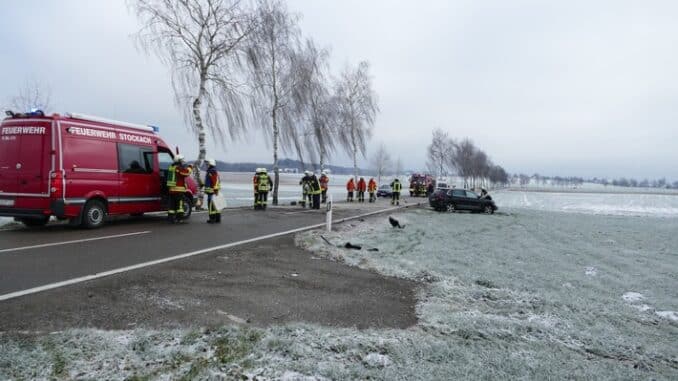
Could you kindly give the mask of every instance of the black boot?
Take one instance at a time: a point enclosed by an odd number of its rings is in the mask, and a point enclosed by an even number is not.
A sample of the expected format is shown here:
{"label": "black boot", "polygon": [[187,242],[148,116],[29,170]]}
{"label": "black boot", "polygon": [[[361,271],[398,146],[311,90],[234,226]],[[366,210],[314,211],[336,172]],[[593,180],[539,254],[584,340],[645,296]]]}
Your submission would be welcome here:
{"label": "black boot", "polygon": [[221,223],[221,214],[219,213],[215,215],[216,219],[215,220],[216,223]]}

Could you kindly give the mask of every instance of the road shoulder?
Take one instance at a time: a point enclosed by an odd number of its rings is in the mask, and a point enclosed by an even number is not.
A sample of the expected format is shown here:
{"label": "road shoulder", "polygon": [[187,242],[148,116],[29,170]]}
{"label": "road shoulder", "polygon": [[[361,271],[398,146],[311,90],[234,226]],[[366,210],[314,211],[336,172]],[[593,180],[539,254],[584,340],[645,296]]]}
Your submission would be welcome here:
{"label": "road shoulder", "polygon": [[288,235],[219,251],[190,259],[180,260],[6,301],[1,303],[0,320],[3,330],[49,331],[78,328],[121,329],[140,328],[177,328],[215,326],[226,324],[250,324],[256,326],[264,326],[294,322],[307,322],[330,326],[366,328],[404,328],[416,324],[415,303],[416,283],[389,277],[315,257],[312,253],[295,246],[293,236]]}

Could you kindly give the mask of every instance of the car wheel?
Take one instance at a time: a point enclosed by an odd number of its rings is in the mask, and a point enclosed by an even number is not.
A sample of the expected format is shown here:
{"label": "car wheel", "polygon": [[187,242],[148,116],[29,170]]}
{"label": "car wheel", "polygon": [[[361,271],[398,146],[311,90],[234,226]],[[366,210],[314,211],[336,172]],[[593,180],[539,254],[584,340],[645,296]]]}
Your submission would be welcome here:
{"label": "car wheel", "polygon": [[86,204],[82,212],[82,226],[86,228],[91,229],[97,228],[102,226],[104,222],[106,214],[106,209],[104,205],[101,201],[97,200],[89,200]]}
{"label": "car wheel", "polygon": [[44,226],[48,223],[49,219],[49,216],[39,216],[41,217],[29,218],[24,218],[20,219],[20,222],[24,224],[27,227],[40,227]]}
{"label": "car wheel", "polygon": [[494,212],[493,207],[492,209],[491,205],[486,205],[484,208],[485,215],[486,214],[493,214]]}
{"label": "car wheel", "polygon": [[184,200],[183,198],[184,206],[184,219],[187,219],[191,217],[193,207],[192,198],[188,195],[184,195]]}
{"label": "car wheel", "polygon": [[457,210],[456,205],[452,203],[449,203],[447,206],[447,211],[452,212],[456,212]]}

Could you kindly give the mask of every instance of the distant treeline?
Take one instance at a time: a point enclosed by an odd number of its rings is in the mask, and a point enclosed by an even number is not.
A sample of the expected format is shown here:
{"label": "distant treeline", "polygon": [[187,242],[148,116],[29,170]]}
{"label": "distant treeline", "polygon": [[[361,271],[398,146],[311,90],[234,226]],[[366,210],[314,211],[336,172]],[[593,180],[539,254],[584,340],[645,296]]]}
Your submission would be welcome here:
{"label": "distant treeline", "polygon": [[537,174],[530,176],[523,174],[514,174],[511,179],[512,184],[519,184],[523,186],[532,182],[536,184],[562,186],[581,186],[584,182],[591,183],[600,184],[604,186],[613,185],[613,186],[651,188],[678,189],[678,181],[670,183],[664,178],[653,180],[645,179],[641,181],[631,178],[623,178],[615,179],[599,178],[595,177],[591,179],[585,179],[581,177],[576,177],[544,176]]}
{"label": "distant treeline", "polygon": [[[227,172],[253,172],[258,168],[266,168],[270,171],[272,168],[272,163],[258,163],[244,162],[230,163],[217,160],[217,167],[218,171]],[[278,161],[281,172],[288,171],[302,173],[306,170],[317,172],[320,172],[320,165],[316,163],[303,163],[298,160],[286,159],[282,159]],[[353,174],[353,167],[348,167],[325,165],[325,168],[334,174]],[[365,173],[365,170],[359,169],[360,173]]]}

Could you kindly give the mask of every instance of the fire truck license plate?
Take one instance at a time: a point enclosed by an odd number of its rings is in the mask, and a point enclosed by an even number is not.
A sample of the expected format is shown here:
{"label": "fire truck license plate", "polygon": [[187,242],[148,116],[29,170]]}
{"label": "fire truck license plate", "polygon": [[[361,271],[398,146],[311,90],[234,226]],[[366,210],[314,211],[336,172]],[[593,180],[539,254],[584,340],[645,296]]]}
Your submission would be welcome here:
{"label": "fire truck license plate", "polygon": [[12,199],[0,199],[0,206],[13,206],[14,204],[14,200]]}

